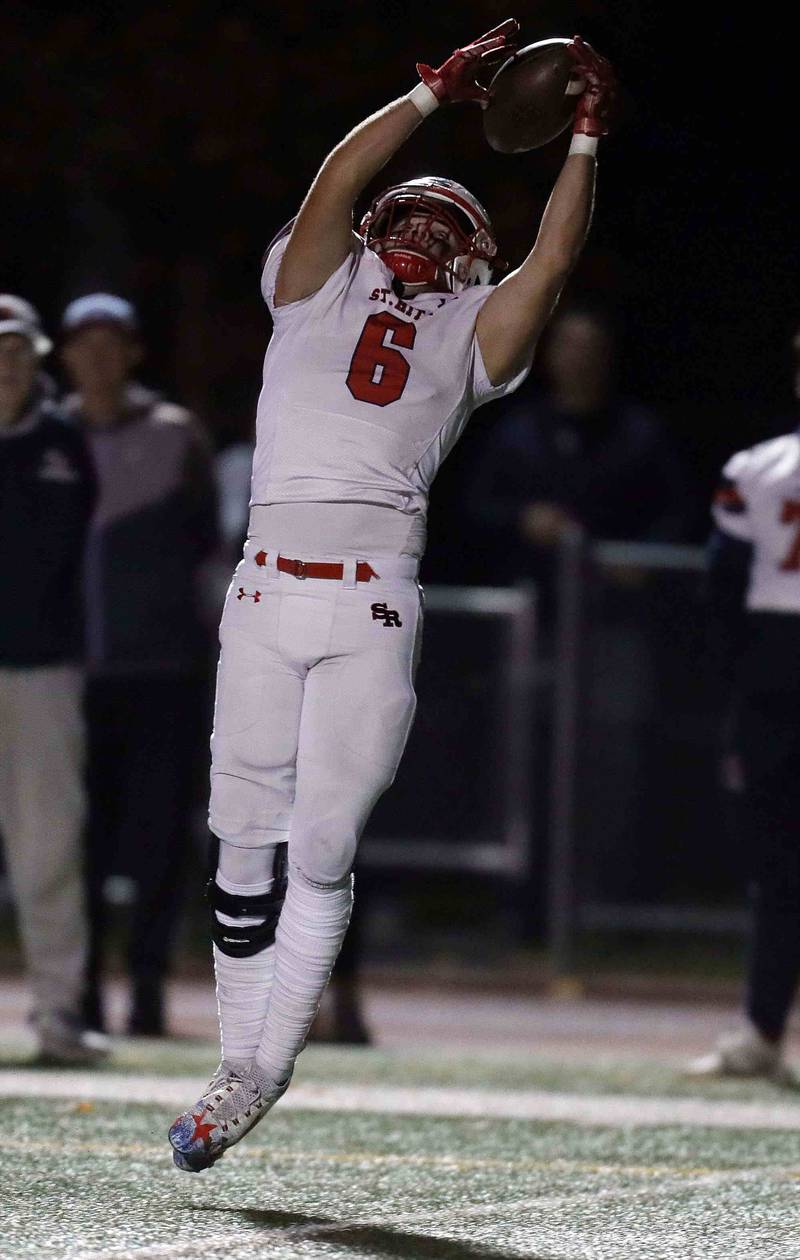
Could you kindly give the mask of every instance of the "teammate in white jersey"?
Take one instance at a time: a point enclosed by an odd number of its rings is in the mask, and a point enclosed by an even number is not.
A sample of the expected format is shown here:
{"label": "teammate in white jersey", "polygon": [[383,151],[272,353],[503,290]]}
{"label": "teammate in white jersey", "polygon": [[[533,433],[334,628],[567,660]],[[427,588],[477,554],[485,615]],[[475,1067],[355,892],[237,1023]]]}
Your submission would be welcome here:
{"label": "teammate in white jersey", "polygon": [[694,1075],[764,1075],[780,1082],[795,1083],[785,1063],[785,1034],[788,1016],[800,975],[800,631],[800,432],[796,431],[735,454],[726,465],[713,508],[716,530],[712,539],[710,571],[715,653],[722,679],[736,701],[734,746],[741,761],[744,818],[752,889],[752,929],[748,962],[744,1028],[722,1037],[715,1051],[689,1065]]}
{"label": "teammate in white jersey", "polygon": [[348,925],[352,901],[351,870],[360,833],[377,799],[394,779],[416,706],[412,681],[422,627],[417,565],[424,547],[427,494],[435,473],[476,407],[515,388],[529,369],[534,347],[582,247],[591,217],[598,137],[604,134],[614,78],[609,65],[576,37],[571,47],[584,92],[578,99],[573,142],[528,258],[495,289],[490,282],[498,251],[487,214],[469,191],[448,180],[426,177],[385,191],[353,232],[353,205],[364,188],[427,115],[442,105],[487,97],[477,78],[506,58],[519,29],[511,19],[453,55],[437,70],[418,66],[422,83],[356,128],[325,160],[297,216],[267,252],[261,290],[275,323],[259,399],[249,535],[224,608],[212,751],[210,827],[220,846],[211,898],[223,1061],[203,1096],[169,1130],[176,1166],[193,1172],[209,1166],[262,1117],[287,1087]]}

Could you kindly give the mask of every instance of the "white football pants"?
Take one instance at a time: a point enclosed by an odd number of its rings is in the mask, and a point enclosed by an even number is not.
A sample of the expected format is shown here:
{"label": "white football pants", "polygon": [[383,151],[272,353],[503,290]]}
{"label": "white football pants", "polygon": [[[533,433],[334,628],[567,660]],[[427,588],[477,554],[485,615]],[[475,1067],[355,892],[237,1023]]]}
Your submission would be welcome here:
{"label": "white football pants", "polygon": [[[343,580],[300,578],[276,570],[277,548],[249,539],[228,592],[220,629],[221,646],[214,720],[209,821],[213,834],[236,847],[262,848],[289,841],[289,861],[314,885],[340,884],[353,864],[359,836],[378,798],[393,781],[412,723],[415,706],[413,678],[422,626],[421,591],[416,580],[417,563],[412,557],[364,558],[380,576],[365,583],[355,583],[355,560],[346,561]],[[267,566],[256,566],[255,555],[263,550],[267,555]],[[311,561],[331,557],[288,554],[290,558]]]}

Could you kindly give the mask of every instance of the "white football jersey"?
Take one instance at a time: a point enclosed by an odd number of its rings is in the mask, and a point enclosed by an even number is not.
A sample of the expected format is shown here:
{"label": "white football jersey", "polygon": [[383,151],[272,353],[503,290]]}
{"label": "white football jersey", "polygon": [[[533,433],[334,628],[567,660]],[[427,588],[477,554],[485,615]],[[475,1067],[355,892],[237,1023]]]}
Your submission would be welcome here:
{"label": "white football jersey", "polygon": [[800,613],[800,432],[795,432],[757,445],[734,455],[724,467],[721,485],[715,497],[713,513],[717,526],[733,537],[752,544],[753,552],[746,606],[751,610]]}
{"label": "white football jersey", "polygon": [[257,413],[257,442],[254,460],[251,504],[330,503],[369,504],[425,519],[429,489],[436,473],[477,406],[515,390],[527,373],[497,388],[488,379],[474,331],[479,309],[492,291],[490,287],[469,288],[457,294],[428,292],[404,301],[395,294],[391,270],[354,235],[352,252],[319,290],[306,298],[276,308],[273,288],[288,236],[283,236],[271,249],[262,272],[262,293],[274,321],[274,332],[267,350]]}

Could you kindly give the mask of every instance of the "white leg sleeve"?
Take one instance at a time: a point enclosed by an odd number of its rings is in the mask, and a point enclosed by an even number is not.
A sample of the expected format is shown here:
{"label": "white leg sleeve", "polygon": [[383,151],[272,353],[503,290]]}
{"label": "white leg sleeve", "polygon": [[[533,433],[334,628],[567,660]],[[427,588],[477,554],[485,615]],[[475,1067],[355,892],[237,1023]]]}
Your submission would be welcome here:
{"label": "white leg sleeve", "polygon": [[238,1068],[251,1063],[261,1040],[274,973],[276,948],[274,944],[257,954],[247,958],[235,958],[222,954],[215,944],[213,951],[222,1058]]}
{"label": "white leg sleeve", "polygon": [[290,865],[288,887],[276,935],[275,972],[262,1039],[256,1054],[256,1065],[268,1080],[278,1083],[291,1073],[297,1056],[303,1047],[346,932],[351,913],[353,897],[351,875],[337,885],[321,886],[311,884],[297,867]]}

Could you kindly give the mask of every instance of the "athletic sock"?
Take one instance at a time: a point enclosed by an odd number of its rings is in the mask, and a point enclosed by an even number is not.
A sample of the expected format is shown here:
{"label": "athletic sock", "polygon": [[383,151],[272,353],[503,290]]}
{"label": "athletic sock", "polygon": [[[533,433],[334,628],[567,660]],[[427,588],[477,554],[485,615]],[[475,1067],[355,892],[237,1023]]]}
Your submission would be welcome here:
{"label": "athletic sock", "polygon": [[[236,958],[223,953],[214,944],[213,951],[222,1057],[229,1065],[240,1068],[251,1063],[261,1040],[275,968],[275,943],[252,956]],[[217,872],[216,882],[225,892],[243,897],[261,895],[271,890],[273,880],[249,885],[236,885]],[[235,919],[218,912],[217,917],[222,924],[245,926],[261,922],[257,919]]]}
{"label": "athletic sock", "polygon": [[295,1060],[304,1045],[347,929],[352,908],[352,876],[339,885],[327,886],[312,885],[295,867],[290,866],[287,892],[276,934],[275,971],[262,1038],[255,1055],[254,1067],[262,1077],[273,1082],[282,1082],[292,1072]]}

